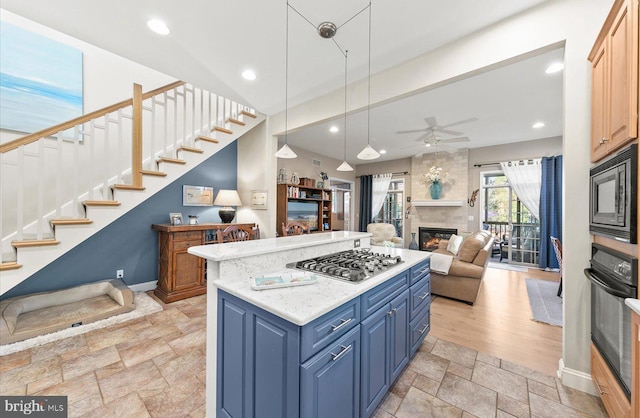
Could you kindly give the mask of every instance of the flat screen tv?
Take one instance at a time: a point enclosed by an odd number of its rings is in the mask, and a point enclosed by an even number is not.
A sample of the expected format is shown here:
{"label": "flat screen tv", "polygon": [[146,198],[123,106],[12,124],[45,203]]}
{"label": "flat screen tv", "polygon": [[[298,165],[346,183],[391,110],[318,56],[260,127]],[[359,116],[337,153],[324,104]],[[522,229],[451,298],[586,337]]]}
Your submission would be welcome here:
{"label": "flat screen tv", "polygon": [[287,222],[295,221],[309,226],[309,231],[318,231],[318,203],[314,202],[309,202],[289,201],[287,209]]}

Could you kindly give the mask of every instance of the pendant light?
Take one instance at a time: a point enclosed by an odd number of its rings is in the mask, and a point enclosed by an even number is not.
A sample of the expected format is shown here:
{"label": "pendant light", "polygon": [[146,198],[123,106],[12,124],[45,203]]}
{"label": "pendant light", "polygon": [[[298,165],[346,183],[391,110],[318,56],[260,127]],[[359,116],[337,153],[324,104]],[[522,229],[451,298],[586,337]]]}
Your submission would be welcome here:
{"label": "pendant light", "polygon": [[297,156],[293,150],[288,146],[288,58],[289,52],[288,48],[289,32],[289,4],[287,0],[286,5],[286,18],[285,63],[285,144],[274,154],[277,158],[292,159],[297,158]]}
{"label": "pendant light", "polygon": [[345,72],[344,95],[344,158],[342,164],[335,170],[340,171],[353,171],[354,169],[347,163],[346,158],[347,134],[347,79],[348,57],[348,49],[345,52]]}
{"label": "pendant light", "polygon": [[357,156],[358,159],[367,160],[373,160],[379,158],[380,154],[374,149],[370,145],[370,107],[371,85],[370,78],[371,80],[371,13],[371,2],[369,2],[369,34],[368,57],[368,94],[367,117],[367,144],[365,147]]}

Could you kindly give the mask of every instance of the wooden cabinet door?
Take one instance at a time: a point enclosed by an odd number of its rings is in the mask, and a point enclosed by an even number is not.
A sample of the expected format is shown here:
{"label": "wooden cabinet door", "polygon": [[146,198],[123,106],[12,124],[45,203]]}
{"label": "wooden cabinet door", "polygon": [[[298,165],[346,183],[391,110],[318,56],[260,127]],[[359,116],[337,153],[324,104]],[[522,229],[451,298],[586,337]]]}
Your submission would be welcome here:
{"label": "wooden cabinet door", "polygon": [[591,116],[591,158],[592,162],[598,161],[607,154],[608,111],[607,98],[607,69],[606,42],[603,42],[600,48],[598,49],[592,62],[592,81]]}
{"label": "wooden cabinet door", "polygon": [[368,417],[372,415],[381,401],[389,390],[389,346],[388,342],[389,336],[389,322],[386,317],[391,315],[389,303],[378,310],[361,323],[362,342],[361,353],[361,417]]}
{"label": "wooden cabinet door", "polygon": [[313,357],[301,366],[301,398],[300,403],[301,411],[300,416],[307,418],[354,418],[359,417],[360,375],[360,327],[356,326],[344,336]]}
{"label": "wooden cabinet door", "polygon": [[389,340],[390,348],[390,359],[389,363],[390,367],[390,385],[395,381],[409,361],[409,332],[408,328],[409,324],[409,289],[392,301],[390,305],[392,314],[388,319],[391,323],[389,328],[390,334]]}
{"label": "wooden cabinet door", "polygon": [[174,281],[171,291],[180,291],[202,286],[204,285],[204,259],[193,255],[187,252],[189,247],[200,245],[200,240],[193,240],[189,241],[175,241],[174,246],[173,263]]}
{"label": "wooden cabinet door", "polygon": [[637,15],[637,0],[629,0],[621,7],[609,32],[608,41],[608,52],[610,69],[607,77],[609,92],[609,125],[608,136],[609,140],[608,151],[612,151],[622,146],[630,139],[637,137],[638,87],[638,46]]}

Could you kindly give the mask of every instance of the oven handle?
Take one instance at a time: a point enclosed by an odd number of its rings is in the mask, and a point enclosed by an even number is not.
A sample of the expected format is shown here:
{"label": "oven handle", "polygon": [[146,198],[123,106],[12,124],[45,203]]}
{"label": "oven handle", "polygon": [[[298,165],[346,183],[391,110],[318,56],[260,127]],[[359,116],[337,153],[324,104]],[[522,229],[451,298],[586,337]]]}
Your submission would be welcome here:
{"label": "oven handle", "polygon": [[625,291],[627,289],[622,289],[618,287],[615,287],[610,284],[606,283],[596,276],[592,274],[592,273],[590,268],[585,268],[584,271],[585,276],[594,284],[600,287],[608,293],[614,296],[622,298],[627,298],[633,296],[631,290]]}

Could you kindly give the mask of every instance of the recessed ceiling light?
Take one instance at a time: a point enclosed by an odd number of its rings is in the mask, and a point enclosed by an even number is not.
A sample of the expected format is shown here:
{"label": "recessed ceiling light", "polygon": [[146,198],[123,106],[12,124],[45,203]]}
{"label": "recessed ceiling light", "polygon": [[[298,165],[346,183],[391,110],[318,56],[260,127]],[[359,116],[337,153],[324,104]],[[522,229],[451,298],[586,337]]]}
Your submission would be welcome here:
{"label": "recessed ceiling light", "polygon": [[255,78],[257,77],[255,72],[251,70],[246,70],[242,72],[242,77],[247,80],[251,80],[250,81],[257,79]]}
{"label": "recessed ceiling light", "polygon": [[426,147],[430,147],[431,145],[431,143],[426,143],[425,145]]}
{"label": "recessed ceiling light", "polygon": [[331,126],[329,130],[331,133],[335,133],[339,132],[339,128],[336,126]]}
{"label": "recessed ceiling light", "polygon": [[379,152],[381,154],[386,154],[386,150],[381,149]]}
{"label": "recessed ceiling light", "polygon": [[167,35],[171,32],[167,26],[163,21],[155,19],[152,19],[147,22],[148,27],[154,32],[161,35]]}
{"label": "recessed ceiling light", "polygon": [[532,125],[532,128],[538,129],[543,127],[546,125],[542,122],[537,122]]}
{"label": "recessed ceiling light", "polygon": [[561,62],[557,62],[550,65],[549,65],[545,71],[545,73],[550,74],[562,71],[564,67],[564,64]]}

